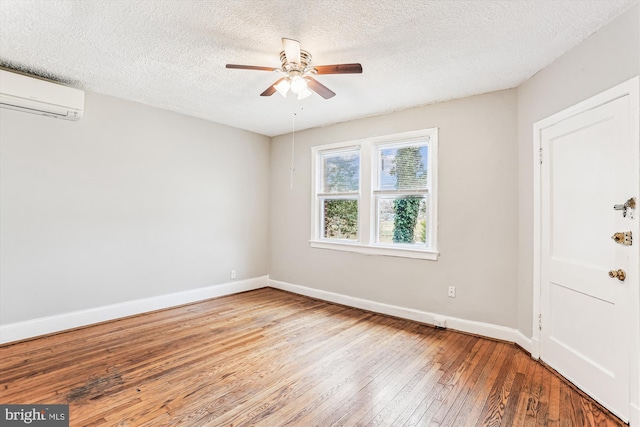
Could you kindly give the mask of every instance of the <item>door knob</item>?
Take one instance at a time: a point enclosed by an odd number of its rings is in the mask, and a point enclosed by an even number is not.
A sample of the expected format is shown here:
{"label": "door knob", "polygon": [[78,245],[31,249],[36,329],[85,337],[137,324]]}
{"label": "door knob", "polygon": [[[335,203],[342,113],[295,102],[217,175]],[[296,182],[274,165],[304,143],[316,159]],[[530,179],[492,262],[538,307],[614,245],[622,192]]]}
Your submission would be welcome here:
{"label": "door knob", "polygon": [[626,273],[621,269],[617,269],[619,270],[610,270],[608,273],[610,278],[616,278],[620,281],[624,281],[626,277]]}

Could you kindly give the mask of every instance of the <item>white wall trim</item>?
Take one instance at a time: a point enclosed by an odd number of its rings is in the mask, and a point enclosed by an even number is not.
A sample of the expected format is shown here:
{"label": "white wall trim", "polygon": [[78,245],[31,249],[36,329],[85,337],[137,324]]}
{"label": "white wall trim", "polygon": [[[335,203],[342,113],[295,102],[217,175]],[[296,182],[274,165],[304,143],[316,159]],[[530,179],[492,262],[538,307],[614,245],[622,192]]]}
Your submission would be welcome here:
{"label": "white wall trim", "polygon": [[630,406],[630,415],[629,426],[632,427],[639,426],[640,424],[640,406],[637,405],[633,403]]}
{"label": "white wall trim", "polygon": [[310,240],[309,243],[312,248],[335,250],[358,253],[365,255],[375,255],[430,260],[437,260],[440,252],[429,250],[423,250],[403,248],[397,248],[378,246],[365,245],[357,243],[339,242],[334,242],[319,240]]}
{"label": "white wall trim", "polygon": [[60,332],[66,330],[143,313],[177,306],[213,298],[266,287],[268,282],[268,275],[249,279],[230,282],[212,286],[135,300],[40,318],[0,326],[0,344],[31,338],[46,334]]}
{"label": "white wall trim", "polygon": [[539,339],[539,338],[534,337],[530,339],[531,343],[531,355],[534,359],[538,360],[540,356],[539,351],[540,346]]}
{"label": "white wall trim", "polygon": [[269,279],[268,283],[270,287],[322,300],[379,313],[433,325],[435,316],[442,318],[446,321],[447,328],[460,331],[516,343],[527,351],[531,353],[531,339],[527,338],[518,330],[498,325],[451,317],[404,307],[392,305],[307,287]]}

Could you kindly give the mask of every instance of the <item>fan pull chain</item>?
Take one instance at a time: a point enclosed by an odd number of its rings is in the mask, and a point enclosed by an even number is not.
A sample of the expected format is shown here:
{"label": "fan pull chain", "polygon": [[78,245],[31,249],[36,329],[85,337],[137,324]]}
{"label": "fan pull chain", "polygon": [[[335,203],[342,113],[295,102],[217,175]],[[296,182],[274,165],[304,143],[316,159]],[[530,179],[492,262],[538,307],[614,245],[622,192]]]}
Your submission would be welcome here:
{"label": "fan pull chain", "polygon": [[294,158],[295,160],[295,124],[296,114],[294,111],[293,115],[292,134],[291,156],[290,177],[290,188],[292,191],[293,187],[293,180],[295,169]]}

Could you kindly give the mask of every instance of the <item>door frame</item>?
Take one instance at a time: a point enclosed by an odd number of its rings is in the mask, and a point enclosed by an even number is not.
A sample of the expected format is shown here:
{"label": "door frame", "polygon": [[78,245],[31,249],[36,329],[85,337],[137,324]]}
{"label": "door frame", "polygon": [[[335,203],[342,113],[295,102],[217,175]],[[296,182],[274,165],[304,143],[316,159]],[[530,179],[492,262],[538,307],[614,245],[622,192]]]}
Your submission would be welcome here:
{"label": "door frame", "polygon": [[[614,87],[537,122],[533,126],[533,192],[534,196],[533,239],[533,333],[531,345],[531,354],[534,359],[540,359],[540,330],[539,326],[541,311],[541,248],[542,232],[541,221],[542,215],[541,196],[541,188],[542,130],[578,114],[595,108],[622,97],[629,96],[630,104],[630,127],[635,149],[634,157],[638,163],[635,176],[636,184],[640,189],[640,77],[637,76]],[[630,375],[630,418],[629,422],[631,427],[640,427],[640,284],[632,285],[633,300],[631,318],[632,319],[629,361]],[[640,209],[636,211],[636,221],[640,221]],[[633,244],[640,244],[640,236],[636,239]]]}

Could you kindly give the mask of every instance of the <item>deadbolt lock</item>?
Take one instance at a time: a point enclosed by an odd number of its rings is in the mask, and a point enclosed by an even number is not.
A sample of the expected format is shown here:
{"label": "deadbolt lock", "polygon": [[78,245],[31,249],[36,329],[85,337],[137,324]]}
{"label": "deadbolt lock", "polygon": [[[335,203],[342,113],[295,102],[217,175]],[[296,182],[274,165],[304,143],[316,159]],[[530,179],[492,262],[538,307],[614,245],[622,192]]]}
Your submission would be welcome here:
{"label": "deadbolt lock", "polygon": [[611,237],[615,242],[620,244],[622,245],[631,246],[632,244],[632,233],[631,231],[628,231],[624,232],[617,232]]}
{"label": "deadbolt lock", "polygon": [[623,204],[618,204],[614,205],[613,209],[622,211],[624,217],[626,218],[628,213],[630,219],[634,219],[634,211],[636,207],[636,203],[635,198],[630,198]]}
{"label": "deadbolt lock", "polygon": [[616,278],[620,281],[624,281],[626,277],[626,273],[621,269],[617,269],[619,270],[612,270],[608,273],[610,278]]}

